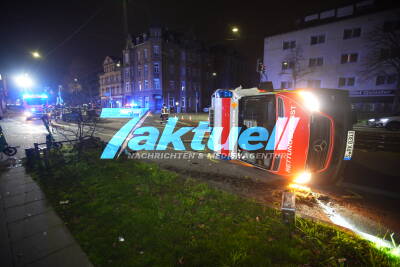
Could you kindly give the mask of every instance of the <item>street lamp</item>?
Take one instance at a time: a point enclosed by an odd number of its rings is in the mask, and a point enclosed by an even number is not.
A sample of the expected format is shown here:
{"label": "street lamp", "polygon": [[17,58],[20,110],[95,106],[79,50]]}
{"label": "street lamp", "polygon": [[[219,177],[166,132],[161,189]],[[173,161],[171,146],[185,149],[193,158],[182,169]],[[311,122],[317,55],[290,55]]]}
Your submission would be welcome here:
{"label": "street lamp", "polygon": [[29,75],[25,73],[26,74],[21,74],[14,77],[15,83],[16,81],[17,86],[21,87],[23,89],[27,89],[33,85],[33,81],[29,76]]}
{"label": "street lamp", "polygon": [[32,57],[36,59],[37,59],[41,58],[41,54],[37,51],[32,51],[34,52],[31,52]]}
{"label": "street lamp", "polygon": [[232,29],[231,29],[233,33],[238,33],[239,31],[238,27],[232,27]]}

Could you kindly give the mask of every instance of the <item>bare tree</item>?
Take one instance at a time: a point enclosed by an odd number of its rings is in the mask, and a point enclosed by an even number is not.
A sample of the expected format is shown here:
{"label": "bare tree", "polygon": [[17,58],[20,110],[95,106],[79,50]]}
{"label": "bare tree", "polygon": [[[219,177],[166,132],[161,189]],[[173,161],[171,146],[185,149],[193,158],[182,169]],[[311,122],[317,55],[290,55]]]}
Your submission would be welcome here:
{"label": "bare tree", "polygon": [[285,57],[283,62],[282,65],[282,71],[279,75],[290,74],[293,84],[293,88],[297,88],[296,87],[299,81],[303,80],[304,77],[309,74],[313,72],[313,69],[307,66],[308,65],[304,63],[305,60],[303,56],[303,52],[302,47],[298,45],[294,48],[290,50],[289,54]]}
{"label": "bare tree", "polygon": [[369,32],[366,37],[366,46],[369,52],[362,64],[362,69],[360,73],[363,78],[367,80],[374,78],[381,75],[386,76],[395,75],[397,80],[393,107],[393,111],[398,111],[400,107],[400,64],[400,29],[397,21],[397,24],[389,25],[376,27],[373,31]]}

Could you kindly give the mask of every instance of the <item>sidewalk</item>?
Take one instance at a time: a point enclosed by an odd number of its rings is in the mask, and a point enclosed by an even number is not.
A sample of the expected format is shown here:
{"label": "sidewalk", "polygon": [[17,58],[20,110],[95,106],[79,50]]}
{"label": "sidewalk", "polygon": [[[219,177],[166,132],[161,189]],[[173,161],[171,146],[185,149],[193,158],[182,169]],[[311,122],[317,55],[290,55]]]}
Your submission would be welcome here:
{"label": "sidewalk", "polygon": [[0,175],[0,264],[2,267],[29,266],[55,266],[59,267],[86,266],[92,266],[86,255],[81,249],[68,230],[62,221],[45,199],[44,194],[36,183],[30,176],[26,174],[24,167],[15,167]]}

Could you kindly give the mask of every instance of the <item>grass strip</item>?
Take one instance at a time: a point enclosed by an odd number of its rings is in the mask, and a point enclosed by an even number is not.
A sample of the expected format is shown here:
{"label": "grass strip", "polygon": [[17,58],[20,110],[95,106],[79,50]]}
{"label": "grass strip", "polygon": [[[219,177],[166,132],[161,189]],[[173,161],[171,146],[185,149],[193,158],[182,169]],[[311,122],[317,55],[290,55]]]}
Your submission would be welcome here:
{"label": "grass strip", "polygon": [[49,162],[50,166],[46,171],[38,169],[32,170],[32,174],[40,183],[47,197],[95,266],[173,266],[177,265],[196,266],[295,266],[307,264],[306,266],[398,266],[400,261],[382,250],[377,249],[369,242],[330,226],[298,218],[294,227],[282,223],[280,211],[268,208],[251,200],[241,198],[232,194],[214,189],[189,177],[180,177],[175,173],[159,169],[156,165],[126,159],[110,160],[100,160],[100,151],[85,151],[78,161],[74,152],[63,151],[62,154],[52,154]]}

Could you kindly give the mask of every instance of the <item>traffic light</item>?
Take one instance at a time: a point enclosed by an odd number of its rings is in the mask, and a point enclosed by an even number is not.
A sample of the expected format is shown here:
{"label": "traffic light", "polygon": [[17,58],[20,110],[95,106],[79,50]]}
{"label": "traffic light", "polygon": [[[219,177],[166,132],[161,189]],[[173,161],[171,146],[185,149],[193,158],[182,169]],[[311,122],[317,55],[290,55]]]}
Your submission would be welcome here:
{"label": "traffic light", "polygon": [[261,62],[260,61],[257,68],[257,72],[265,72],[266,68],[266,66]]}

